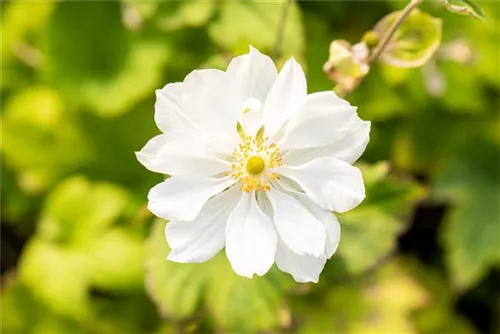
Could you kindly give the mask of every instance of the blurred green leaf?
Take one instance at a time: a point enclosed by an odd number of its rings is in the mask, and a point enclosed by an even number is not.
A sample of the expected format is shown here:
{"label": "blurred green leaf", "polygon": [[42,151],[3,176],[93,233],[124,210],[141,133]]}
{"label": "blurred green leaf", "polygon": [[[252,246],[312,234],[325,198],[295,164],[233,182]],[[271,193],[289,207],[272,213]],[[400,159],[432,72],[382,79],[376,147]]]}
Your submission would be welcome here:
{"label": "blurred green leaf", "polygon": [[366,200],[354,210],[341,214],[337,214],[342,228],[342,237],[337,254],[341,259],[349,274],[359,274],[373,266],[394,249],[399,234],[407,225],[408,215],[416,201],[423,195],[423,190],[413,182],[400,179],[394,176],[387,176],[387,164],[381,163],[372,166],[361,165],[366,185]]}
{"label": "blurred green leaf", "polygon": [[156,220],[155,222],[148,241],[148,250],[146,264],[146,288],[151,298],[157,305],[161,314],[165,317],[181,318],[190,316],[195,312],[200,304],[203,289],[206,283],[210,263],[196,264],[180,264],[169,261],[166,258],[170,249],[166,241],[164,232],[165,224],[163,220]]}
{"label": "blurred green leaf", "polygon": [[4,163],[16,169],[20,174],[21,187],[27,192],[35,193],[39,192],[55,182],[61,176],[75,169],[89,158],[89,150],[81,128],[76,123],[76,117],[67,111],[65,103],[57,91],[42,87],[34,87],[20,92],[9,99],[2,116],[2,144],[1,148],[5,158]]}
{"label": "blurred green leaf", "polygon": [[158,7],[155,17],[155,24],[161,29],[168,32],[169,31],[189,27],[197,27],[201,26],[207,22],[213,14],[216,8],[216,1],[209,0],[205,1],[177,1],[161,2]]}
{"label": "blurred green leaf", "polygon": [[446,333],[469,334],[476,333],[474,329],[464,316],[455,313],[454,308],[456,300],[453,289],[449,284],[441,272],[433,268],[426,266],[414,259],[404,259],[405,266],[418,281],[429,293],[429,302],[422,308],[416,311],[412,314],[412,318],[419,333],[426,333],[433,334]]}
{"label": "blurred green leaf", "polygon": [[217,20],[209,26],[209,34],[213,41],[225,50],[235,54],[248,52],[248,45],[252,45],[263,52],[269,52],[274,48],[277,36],[277,32],[281,19],[284,6],[289,6],[282,41],[282,54],[298,56],[303,52],[304,46],[304,33],[299,8],[296,2],[278,1],[273,2],[251,1],[226,1],[219,4],[220,8],[219,16]]}
{"label": "blurred green leaf", "polygon": [[2,292],[1,296],[2,300],[1,315],[2,320],[0,330],[4,333],[51,333],[55,334],[80,333],[84,332],[79,324],[73,320],[56,315],[50,310],[45,307],[33,294],[30,289],[16,278],[13,273],[9,273],[7,278],[4,276],[2,280]]}
{"label": "blurred green leaf", "polygon": [[170,318],[186,318],[195,314],[203,303],[208,309],[217,325],[229,331],[244,332],[254,332],[262,330],[271,330],[279,325],[279,307],[282,303],[284,289],[288,286],[283,280],[281,273],[268,273],[266,277],[257,277],[249,279],[236,275],[226,259],[225,254],[221,253],[208,262],[200,264],[183,264],[171,262],[166,259],[169,249],[164,232],[165,223],[161,220],[156,220],[148,242],[148,256],[146,278],[148,293],[158,306],[163,316]]}
{"label": "blurred green leaf", "polygon": [[39,233],[43,238],[56,242],[83,242],[96,237],[100,237],[102,232],[112,224],[122,213],[127,203],[128,195],[124,190],[111,184],[103,183],[92,184],[83,177],[75,176],[64,181],[55,189],[48,198],[39,226]]}
{"label": "blurred green leaf", "polygon": [[[418,67],[426,63],[434,54],[437,50],[441,42],[442,28],[442,20],[431,16],[416,9],[414,9],[397,30],[392,40],[381,55],[380,60],[392,66],[405,68]],[[380,36],[384,35],[401,13],[399,12],[394,12],[389,14],[377,23],[374,29]]]}
{"label": "blurred green leaf", "polygon": [[25,42],[29,39],[33,39],[31,35],[40,31],[48,21],[55,5],[55,2],[13,2],[8,5],[2,4],[3,13],[2,14],[2,21],[0,22],[2,33],[2,62],[16,54],[17,49],[20,43]]}
{"label": "blurred green leaf", "polygon": [[[116,295],[111,298],[101,297],[92,299],[92,309],[94,317],[91,322],[92,333],[114,333],[118,334],[129,333],[154,333],[159,326],[160,320],[154,305],[147,297],[144,290],[137,293]],[[156,332],[165,334],[169,332]]]}
{"label": "blurred green leaf", "polygon": [[45,74],[50,82],[63,91],[70,100],[79,104],[102,116],[112,116],[125,112],[134,104],[152,92],[160,83],[163,66],[169,54],[164,42],[134,36],[126,30],[122,23],[120,2],[95,2],[59,2],[48,27],[47,46],[47,63],[45,69]]}
{"label": "blurred green leaf", "polygon": [[140,290],[144,284],[144,251],[143,242],[138,236],[123,228],[113,228],[95,237],[95,238],[85,244],[89,258],[90,273],[92,284],[99,288],[109,291],[132,290],[130,289]]}
{"label": "blurred green leaf", "polygon": [[452,207],[447,217],[445,226],[441,231],[441,238],[446,249],[446,260],[454,282],[459,288],[466,288],[478,282],[486,273],[489,268],[500,263],[500,254],[498,250],[500,239],[499,227],[500,215],[498,208],[500,201],[500,172],[498,165],[500,158],[500,145],[496,142],[475,136],[470,138],[446,161],[436,176],[433,186],[435,196],[450,198]]}
{"label": "blurred green leaf", "polygon": [[27,287],[23,285],[13,277],[13,273],[9,273],[8,277],[4,276],[2,280],[2,286],[1,297],[2,301],[1,314],[1,330],[5,333],[25,333],[32,330],[29,329],[35,321],[40,307],[32,294]]}
{"label": "blurred green leaf", "polygon": [[444,3],[445,8],[451,12],[456,13],[462,15],[471,16],[480,20],[485,20],[485,15],[481,7],[471,0],[440,0]]}
{"label": "blurred green leaf", "polygon": [[295,303],[297,308],[294,313],[298,316],[299,333],[415,333],[411,317],[414,311],[420,309],[428,303],[428,293],[411,275],[398,259],[382,266],[373,274],[360,280],[349,282],[334,286],[326,295],[313,299],[306,300],[301,303]]}
{"label": "blurred green leaf", "polygon": [[276,273],[272,270],[263,277],[256,276],[250,279],[235,274],[223,253],[213,260],[211,270],[219,276],[212,275],[208,285],[205,300],[206,305],[217,323],[227,330],[233,332],[243,332],[253,333],[266,330],[271,331],[278,327],[280,319],[280,311],[286,312],[283,302],[283,296],[286,285],[280,273]]}
{"label": "blurred green leaf", "polygon": [[90,314],[89,303],[89,297],[87,293],[87,289],[89,284],[89,274],[85,254],[75,248],[53,244],[38,238],[32,238],[23,252],[19,266],[19,273],[21,281],[28,286],[39,299],[50,308],[59,314],[82,320]]}

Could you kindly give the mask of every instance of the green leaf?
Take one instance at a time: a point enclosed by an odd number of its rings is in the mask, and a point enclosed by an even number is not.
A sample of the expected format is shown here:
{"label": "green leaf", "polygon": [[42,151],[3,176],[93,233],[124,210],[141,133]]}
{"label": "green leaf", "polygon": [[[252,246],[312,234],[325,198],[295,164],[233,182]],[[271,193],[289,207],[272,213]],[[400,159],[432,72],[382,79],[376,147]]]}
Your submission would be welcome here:
{"label": "green leaf", "polygon": [[373,274],[367,277],[342,284],[338,284],[315,298],[303,299],[293,303],[295,307],[294,314],[304,317],[298,322],[299,328],[298,333],[414,333],[411,314],[428,303],[428,293],[412,276],[399,259],[383,265]]}
{"label": "green leaf", "polygon": [[[380,56],[381,61],[395,67],[408,68],[423,66],[434,54],[440,46],[442,33],[442,20],[420,11],[418,9],[414,9],[399,27],[391,41]],[[382,37],[399,16],[401,12],[397,11],[387,15],[378,22],[374,29]]]}
{"label": "green leaf", "polygon": [[211,270],[217,275],[211,276],[206,292],[205,303],[217,323],[230,332],[243,332],[253,333],[263,331],[271,331],[279,326],[279,310],[284,309],[283,296],[286,285],[283,274],[272,270],[263,277],[255,276],[251,279],[239,276],[233,271],[224,254],[220,254],[214,259]]}
{"label": "green leaf", "polygon": [[167,32],[187,27],[198,27],[204,25],[212,16],[216,8],[216,2],[209,0],[207,1],[163,2],[159,4],[154,20],[156,25],[161,29]]}
{"label": "green leaf", "polygon": [[426,266],[414,259],[404,259],[405,266],[424,288],[430,293],[429,300],[425,307],[414,312],[412,316],[415,326],[419,333],[437,334],[442,333],[471,334],[476,332],[472,326],[465,317],[458,314],[454,311],[455,301],[454,290],[446,279],[438,269]]}
{"label": "green leaf", "polygon": [[[412,182],[388,175],[387,165],[383,162],[373,166],[361,165],[366,185],[366,199],[359,207],[346,213],[337,214],[342,230],[342,236],[337,255],[350,275],[360,274],[375,265],[395,248],[398,235],[407,225],[407,219],[413,205],[423,194],[423,190]],[[334,256],[332,261],[334,266],[336,261]]]}
{"label": "green leaf", "polygon": [[154,225],[148,244],[148,255],[146,276],[147,290],[150,296],[158,306],[162,315],[169,318],[185,318],[193,315],[204,304],[213,317],[217,325],[231,332],[255,332],[263,330],[270,330],[278,326],[279,320],[279,309],[283,302],[284,288],[289,287],[283,274],[272,270],[264,277],[244,278],[234,273],[223,252],[207,262],[199,264],[184,264],[176,263],[166,260],[169,249],[164,232],[165,223],[158,219]]}
{"label": "green leaf", "polygon": [[485,15],[481,7],[471,0],[442,0],[443,3],[446,9],[451,12],[462,15],[471,16],[482,21],[486,20],[485,19]]}
{"label": "green leaf", "polygon": [[276,41],[278,27],[280,23],[284,6],[289,6],[288,13],[282,40],[282,54],[298,56],[302,53],[304,46],[304,33],[299,8],[296,2],[280,1],[269,2],[257,1],[226,1],[219,4],[220,8],[219,16],[217,20],[209,26],[209,33],[212,40],[224,49],[236,53],[248,52],[248,45],[252,45],[264,52],[270,52],[274,48]]}
{"label": "green leaf", "polygon": [[63,175],[75,169],[88,160],[90,151],[84,135],[73,114],[67,112],[62,96],[56,91],[45,87],[35,87],[19,92],[8,100],[4,110],[2,122],[2,144],[1,148],[5,158],[5,163],[20,173],[22,186],[26,192],[33,193],[39,192],[55,182]]}
{"label": "green leaf", "polygon": [[500,145],[496,142],[471,136],[470,135],[466,142],[448,159],[444,163],[438,174],[433,185],[434,195],[450,199],[452,207],[447,215],[445,224],[441,232],[441,239],[446,250],[446,262],[451,273],[453,282],[460,288],[467,288],[478,282],[492,266],[497,266],[500,262],[500,254],[497,249],[500,241],[499,227],[500,215],[498,209],[500,201],[500,195],[498,191],[500,187],[500,172],[498,168],[498,161],[500,161]]}
{"label": "green leaf", "polygon": [[20,280],[29,287],[38,298],[53,311],[59,314],[73,318],[80,319],[86,318],[89,314],[89,298],[87,291],[89,284],[89,274],[86,264],[86,258],[85,254],[74,248],[53,244],[37,238],[32,238],[24,250],[20,261],[19,268]]}
{"label": "green leaf", "polygon": [[2,286],[1,297],[2,301],[1,314],[1,330],[5,333],[24,333],[31,332],[31,327],[38,315],[38,311],[40,307],[30,290],[13,277],[13,273],[11,273],[2,277]]}
{"label": "green leaf", "polygon": [[123,228],[112,228],[84,244],[87,249],[91,280],[93,285],[108,291],[139,290],[143,287],[144,281],[144,249],[142,240],[136,235]]}
{"label": "green leaf", "polygon": [[57,187],[49,196],[46,203],[39,226],[39,232],[41,236],[47,240],[58,242],[84,242],[95,237],[100,237],[102,232],[110,226],[123,212],[128,200],[128,194],[122,189],[113,185],[105,183],[100,183],[92,184],[83,177],[76,176],[66,180]]}
{"label": "green leaf", "polygon": [[166,317],[181,318],[190,316],[196,311],[200,303],[202,296],[202,292],[206,282],[210,267],[209,263],[197,264],[181,264],[168,261],[166,258],[170,250],[166,241],[164,232],[165,224],[163,220],[156,220],[149,238],[147,248],[146,273],[146,288],[148,293],[151,298],[157,305],[162,316]]}
{"label": "green leaf", "polygon": [[1,315],[2,320],[1,325],[1,329],[2,333],[52,333],[57,334],[76,333],[85,333],[77,321],[57,315],[40,302],[28,287],[17,279],[13,273],[9,273],[8,277],[2,276],[2,292],[1,296],[2,300]]}
{"label": "green leaf", "polygon": [[72,101],[102,116],[113,116],[127,111],[129,107],[150,94],[153,89],[157,87],[162,76],[162,68],[168,55],[164,42],[133,36],[122,24],[121,3],[116,1],[108,2],[59,2],[47,30],[47,38],[45,75],[50,82],[61,90]]}

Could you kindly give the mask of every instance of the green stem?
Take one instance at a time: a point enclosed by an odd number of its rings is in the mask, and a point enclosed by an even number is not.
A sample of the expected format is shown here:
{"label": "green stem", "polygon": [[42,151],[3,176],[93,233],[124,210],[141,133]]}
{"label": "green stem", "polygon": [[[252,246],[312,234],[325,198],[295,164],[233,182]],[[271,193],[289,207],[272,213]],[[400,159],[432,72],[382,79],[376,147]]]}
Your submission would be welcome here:
{"label": "green stem", "polygon": [[411,0],[407,5],[401,12],[397,19],[395,21],[390,27],[384,35],[381,40],[368,59],[368,63],[370,63],[380,56],[392,39],[397,30],[414,8],[415,8],[423,2],[423,0]]}

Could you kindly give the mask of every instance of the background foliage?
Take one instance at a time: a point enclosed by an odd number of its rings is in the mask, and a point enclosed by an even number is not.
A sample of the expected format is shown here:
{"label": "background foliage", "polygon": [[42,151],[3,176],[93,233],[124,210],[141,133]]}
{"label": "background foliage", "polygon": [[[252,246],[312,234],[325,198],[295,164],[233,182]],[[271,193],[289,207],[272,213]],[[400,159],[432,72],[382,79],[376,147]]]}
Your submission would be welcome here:
{"label": "background foliage", "polygon": [[[274,268],[265,276],[250,280],[234,275],[223,253],[204,264],[181,265],[164,260],[169,249],[164,239],[164,221],[153,219],[144,207],[147,192],[162,176],[146,171],[133,156],[157,131],[153,119],[154,90],[169,82],[181,81],[193,68],[224,67],[233,56],[247,52],[249,43],[269,54],[273,52],[284,2],[215,1],[114,2],[2,2],[1,159],[2,277],[2,333],[150,333],[205,332],[390,333],[454,333],[499,332],[499,281],[500,125],[498,97],[500,86],[500,8],[496,2],[481,2],[486,21],[450,14],[439,3],[425,3],[421,9],[443,20],[443,40],[437,54],[422,68],[400,69],[376,63],[360,86],[346,98],[359,107],[360,117],[373,122],[371,141],[359,165],[363,169],[368,197],[359,208],[340,216],[343,237],[336,255],[327,264],[318,284],[296,284],[291,277]],[[278,64],[293,55],[306,69],[310,92],[332,89],[333,84],[322,71],[332,39],[345,39],[355,43],[385,15],[404,6],[405,2],[330,1],[290,3]]]}

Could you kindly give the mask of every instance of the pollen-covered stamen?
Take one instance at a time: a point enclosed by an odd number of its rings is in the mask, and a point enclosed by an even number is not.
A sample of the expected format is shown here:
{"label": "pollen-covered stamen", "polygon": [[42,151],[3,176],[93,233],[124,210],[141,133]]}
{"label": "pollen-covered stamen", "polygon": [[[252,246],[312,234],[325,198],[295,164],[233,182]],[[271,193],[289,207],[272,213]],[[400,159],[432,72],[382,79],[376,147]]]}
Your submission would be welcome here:
{"label": "pollen-covered stamen", "polygon": [[232,177],[239,182],[242,190],[248,192],[255,190],[269,191],[271,187],[270,181],[277,180],[280,176],[273,170],[282,164],[282,159],[280,151],[276,144],[269,141],[269,138],[263,138],[263,131],[259,131],[255,137],[246,137],[243,142],[233,151]]}

